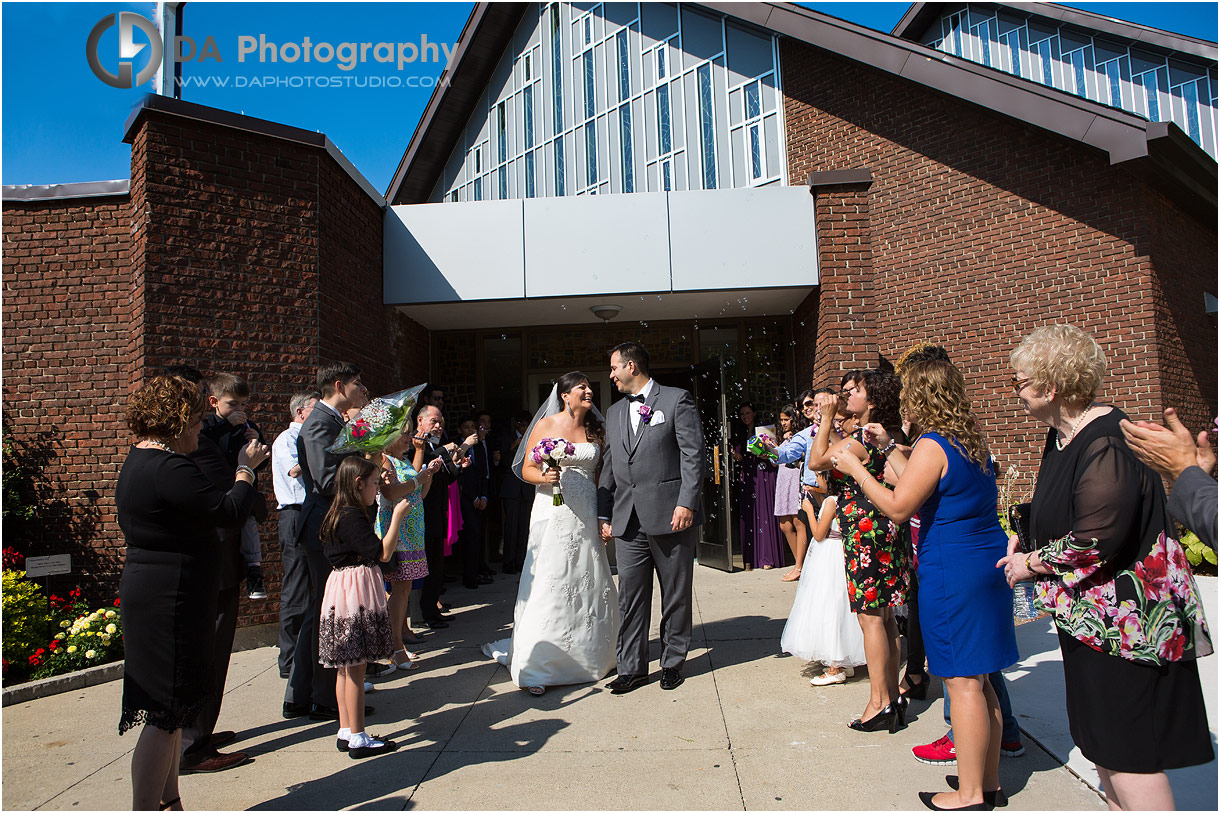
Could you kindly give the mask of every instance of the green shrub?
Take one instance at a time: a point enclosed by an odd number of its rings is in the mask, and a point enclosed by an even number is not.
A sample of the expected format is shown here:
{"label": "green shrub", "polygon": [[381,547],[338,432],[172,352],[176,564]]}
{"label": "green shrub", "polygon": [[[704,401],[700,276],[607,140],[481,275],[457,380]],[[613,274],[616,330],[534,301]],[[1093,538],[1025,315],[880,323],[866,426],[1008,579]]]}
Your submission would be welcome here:
{"label": "green shrub", "polygon": [[1196,534],[1186,529],[1179,539],[1184,549],[1188,560],[1193,568],[1199,568],[1204,561],[1214,567],[1217,563],[1217,555],[1216,551],[1201,541]]}
{"label": "green shrub", "polygon": [[25,580],[25,571],[6,569],[3,573],[3,661],[5,676],[11,671],[16,675],[24,675],[40,666],[46,654],[49,618],[46,600],[37,584]]}

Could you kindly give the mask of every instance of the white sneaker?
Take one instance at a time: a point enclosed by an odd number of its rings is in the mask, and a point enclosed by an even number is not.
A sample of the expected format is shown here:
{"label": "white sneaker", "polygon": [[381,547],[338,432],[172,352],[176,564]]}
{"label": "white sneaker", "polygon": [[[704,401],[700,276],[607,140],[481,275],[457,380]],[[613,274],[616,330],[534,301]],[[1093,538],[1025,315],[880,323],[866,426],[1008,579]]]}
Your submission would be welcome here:
{"label": "white sneaker", "polygon": [[848,676],[846,669],[833,674],[826,672],[811,679],[810,684],[816,686],[822,686],[846,683]]}

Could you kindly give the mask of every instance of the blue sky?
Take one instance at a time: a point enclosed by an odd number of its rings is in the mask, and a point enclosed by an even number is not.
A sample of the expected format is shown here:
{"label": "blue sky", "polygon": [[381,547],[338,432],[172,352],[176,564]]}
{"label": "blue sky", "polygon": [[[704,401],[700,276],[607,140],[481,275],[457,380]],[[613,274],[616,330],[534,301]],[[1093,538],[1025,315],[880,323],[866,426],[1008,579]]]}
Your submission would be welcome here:
{"label": "blue sky", "polygon": [[[184,29],[202,51],[206,36],[213,35],[220,58],[185,62],[183,99],[325,133],[377,188],[384,191],[429,98],[442,66],[415,60],[398,71],[396,61],[381,65],[370,48],[365,63],[345,72],[334,61],[305,70],[303,64],[255,63],[253,54],[239,62],[239,37],[264,35],[271,44],[314,42],[391,42],[402,45],[405,58],[423,43],[456,43],[472,3],[188,3]],[[85,44],[92,28],[103,17],[125,9],[153,17],[154,3],[4,3],[2,10],[2,184],[41,184],[128,178],[131,149],[121,142],[124,121],[147,88],[120,90],[105,85],[92,74],[85,57]],[[1217,40],[1217,3],[1110,3],[1067,4],[1103,14],[1213,41]],[[910,5],[902,2],[801,3],[802,5],[888,32]],[[335,86],[323,88],[274,86],[290,77],[314,76]],[[119,52],[119,30],[113,26],[102,37],[98,51],[109,56]],[[390,76],[403,81],[400,87],[353,87],[351,83],[386,81]],[[137,71],[146,56],[136,58]]]}

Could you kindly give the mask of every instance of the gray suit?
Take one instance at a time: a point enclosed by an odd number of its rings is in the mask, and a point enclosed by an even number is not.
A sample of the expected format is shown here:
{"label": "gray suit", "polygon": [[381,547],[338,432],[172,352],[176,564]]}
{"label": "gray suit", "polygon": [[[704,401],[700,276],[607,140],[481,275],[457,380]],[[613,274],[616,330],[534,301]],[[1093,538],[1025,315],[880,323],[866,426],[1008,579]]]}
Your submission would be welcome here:
{"label": "gray suit", "polygon": [[1168,504],[1168,509],[1173,516],[1196,534],[1202,541],[1214,549],[1216,545],[1217,523],[1217,481],[1209,476],[1199,466],[1191,466],[1184,470],[1173,485]]}
{"label": "gray suit", "polygon": [[[606,417],[606,446],[598,490],[599,516],[610,519],[615,537],[622,621],[617,649],[619,675],[647,675],[648,643],[653,584],[652,573],[655,568],[661,586],[662,606],[661,633],[662,642],[661,667],[680,668],[685,660],[691,639],[693,566],[698,524],[703,522],[701,493],[705,464],[704,440],[700,418],[692,397],[687,391],[655,384],[645,403],[652,411],[651,420],[632,432],[628,401],[625,397],[610,407]],[[694,510],[693,527],[678,533],[671,532],[672,515],[678,505]]]}
{"label": "gray suit", "polygon": [[296,704],[314,703],[325,707],[336,707],[335,671],[324,668],[318,661],[318,627],[325,584],[331,568],[323,552],[319,534],[322,521],[333,499],[335,473],[344,455],[335,455],[326,451],[343,430],[344,422],[334,409],[319,401],[302,426],[297,439],[298,462],[306,492],[297,526],[298,542],[307,563],[309,603],[300,627],[285,695],[285,702]]}

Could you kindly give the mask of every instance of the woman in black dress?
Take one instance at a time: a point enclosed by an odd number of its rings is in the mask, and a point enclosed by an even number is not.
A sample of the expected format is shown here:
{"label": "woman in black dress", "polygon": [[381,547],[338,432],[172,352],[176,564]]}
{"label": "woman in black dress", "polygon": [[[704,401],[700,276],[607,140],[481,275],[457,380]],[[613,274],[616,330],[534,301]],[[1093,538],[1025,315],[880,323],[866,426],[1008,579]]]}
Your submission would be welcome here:
{"label": "woman in black dress", "polygon": [[1069,727],[1074,742],[1096,766],[1111,805],[1120,809],[1173,809],[1173,794],[1164,770],[1206,763],[1214,759],[1196,659],[1213,651],[1195,583],[1169,514],[1161,478],[1132,455],[1118,425],[1125,415],[1116,408],[1093,402],[1106,368],[1102,350],[1090,336],[1069,325],[1049,325],[1033,331],[1011,354],[1014,390],[1028,413],[1049,427],[1032,505],[1030,535],[1036,551],[1018,553],[1011,537],[1009,555],[1000,561],[1010,584],[1036,577],[1038,605],[1053,615],[1062,649]]}
{"label": "woman in black dress", "polygon": [[198,386],[182,377],[157,376],[131,396],[126,419],[137,440],[122,467],[115,493],[118,521],[128,546],[120,588],[125,653],[123,696],[119,734],[143,722],[144,726],[132,756],[133,809],[182,809],[178,791],[178,768],[182,726],[194,720],[207,693],[212,673],[210,658],[218,585],[217,526],[240,528],[253,506],[256,496],[252,469],[268,457],[267,447],[255,441],[241,451],[235,484],[227,494],[216,489],[188,454],[196,449],[204,405]]}

